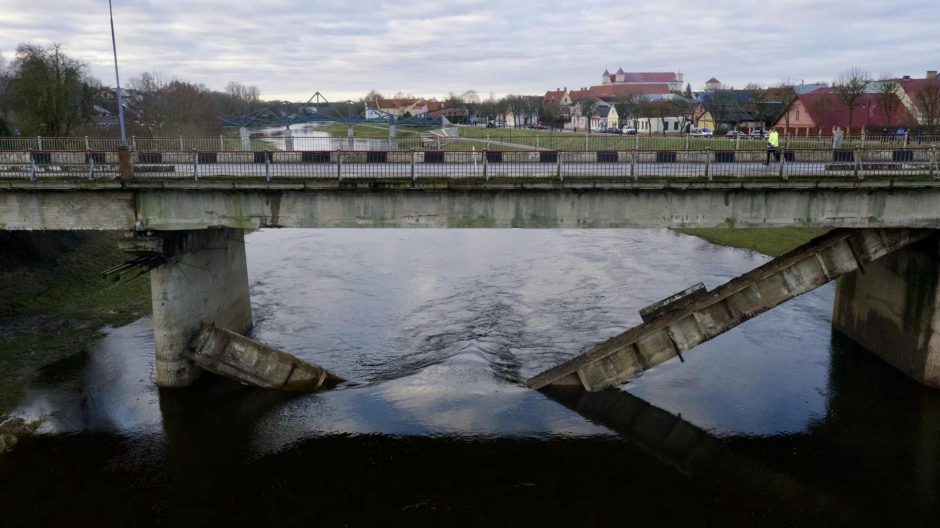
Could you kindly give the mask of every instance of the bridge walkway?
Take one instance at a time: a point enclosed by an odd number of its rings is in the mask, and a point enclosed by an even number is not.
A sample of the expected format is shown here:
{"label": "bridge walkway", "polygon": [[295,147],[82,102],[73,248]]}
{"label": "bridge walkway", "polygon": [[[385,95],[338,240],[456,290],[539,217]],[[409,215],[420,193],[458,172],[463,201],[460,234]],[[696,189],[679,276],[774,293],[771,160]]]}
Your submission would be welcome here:
{"label": "bridge walkway", "polygon": [[898,229],[836,229],[729,282],[706,294],[682,298],[646,322],[609,339],[565,363],[537,375],[527,381],[529,388],[539,389],[549,386],[580,386],[592,392],[622,384],[646,370],[675,357],[682,359],[682,353],[788,300],[819,287],[845,274],[864,269],[866,264],[927,237],[930,230]]}

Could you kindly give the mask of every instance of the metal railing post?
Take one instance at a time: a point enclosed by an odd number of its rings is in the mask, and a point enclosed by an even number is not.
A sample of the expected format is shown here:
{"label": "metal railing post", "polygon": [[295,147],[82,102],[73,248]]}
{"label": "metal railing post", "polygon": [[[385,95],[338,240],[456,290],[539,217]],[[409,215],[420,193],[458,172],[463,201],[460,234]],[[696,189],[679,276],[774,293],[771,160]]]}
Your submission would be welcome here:
{"label": "metal railing post", "polygon": [[783,149],[780,153],[780,159],[778,173],[780,177],[784,180],[789,179],[785,172],[786,153],[786,149]]}
{"label": "metal railing post", "polygon": [[337,152],[336,150],[337,160],[337,174],[338,180],[342,180],[342,156],[343,152],[338,150]]}
{"label": "metal railing post", "polygon": [[637,160],[638,154],[638,150],[634,149],[631,154],[631,173],[630,171],[631,176],[634,181],[638,180],[638,175],[636,169]]}
{"label": "metal railing post", "polygon": [[711,150],[710,146],[706,146],[705,151],[705,176],[707,180],[711,181],[712,179],[710,172],[711,154]]}
{"label": "metal railing post", "polygon": [[85,136],[84,137],[84,141],[85,149],[86,151],[90,150],[89,139],[87,135]]}
{"label": "metal railing post", "polygon": [[854,151],[854,156],[855,160],[854,167],[854,175],[860,180],[864,179],[863,173],[863,169],[861,161],[861,151],[858,147]]}
{"label": "metal railing post", "polygon": [[[95,160],[91,153],[90,149],[86,148],[86,158],[88,161],[89,166],[88,179],[93,180]],[[87,135],[86,140],[87,142]]]}
{"label": "metal railing post", "polygon": [[484,179],[485,181],[489,181],[488,167],[488,151],[485,151],[481,154],[483,154],[483,173]]}
{"label": "metal railing post", "polygon": [[936,150],[935,147],[931,147],[929,157],[929,175],[935,179],[940,179],[940,171],[938,171]]}
{"label": "metal railing post", "polygon": [[555,151],[556,153],[556,171],[560,181],[562,178],[562,162],[561,151],[556,149]]}
{"label": "metal railing post", "polygon": [[223,135],[219,135],[219,150],[221,151],[225,150],[224,146],[224,142]]}
{"label": "metal railing post", "polygon": [[734,150],[736,151],[740,150],[739,149],[740,136],[735,136],[735,145]]}
{"label": "metal railing post", "polygon": [[271,170],[270,172],[271,158],[272,156],[271,151],[266,149],[264,152],[265,160],[265,173],[266,181],[271,182]]}
{"label": "metal railing post", "polygon": [[411,160],[410,164],[411,178],[413,182],[416,181],[416,152],[412,150],[411,155]]}
{"label": "metal railing post", "polygon": [[904,148],[907,148],[908,146],[909,137],[909,133],[906,131],[905,130],[903,144]]}
{"label": "metal railing post", "polygon": [[535,144],[536,150],[540,150],[540,139],[538,135],[536,135],[535,138]]}
{"label": "metal railing post", "polygon": [[690,142],[690,136],[691,135],[687,134],[685,136],[685,150],[687,151],[689,150]]}
{"label": "metal railing post", "polygon": [[35,180],[36,176],[36,168],[37,170],[33,149],[29,149],[30,164],[29,177],[30,181]]}
{"label": "metal railing post", "polygon": [[181,151],[184,150],[184,144],[183,137],[184,136],[180,135],[179,140],[179,148]]}
{"label": "metal railing post", "polygon": [[37,146],[39,151],[43,150],[43,143],[42,138],[41,136],[37,136]]}
{"label": "metal railing post", "polygon": [[132,136],[131,143],[133,149],[136,150],[137,150],[136,140],[136,136]]}

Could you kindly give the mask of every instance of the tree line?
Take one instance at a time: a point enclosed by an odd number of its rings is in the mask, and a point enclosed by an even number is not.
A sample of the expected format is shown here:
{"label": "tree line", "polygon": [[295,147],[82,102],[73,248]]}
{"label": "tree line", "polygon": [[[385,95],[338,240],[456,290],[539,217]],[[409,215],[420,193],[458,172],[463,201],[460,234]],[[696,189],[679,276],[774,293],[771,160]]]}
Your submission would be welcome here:
{"label": "tree line", "polygon": [[[19,135],[40,135],[50,137],[61,137],[78,135],[99,136],[117,136],[117,100],[113,90],[91,75],[86,62],[67,56],[61,44],[45,46],[27,43],[18,46],[13,61],[6,65],[0,56],[0,136]],[[203,85],[146,73],[130,81],[124,93],[124,104],[128,134],[143,137],[189,136],[195,137],[221,134],[220,116],[251,112],[264,106],[257,87],[229,82],[224,92],[214,91]]]}

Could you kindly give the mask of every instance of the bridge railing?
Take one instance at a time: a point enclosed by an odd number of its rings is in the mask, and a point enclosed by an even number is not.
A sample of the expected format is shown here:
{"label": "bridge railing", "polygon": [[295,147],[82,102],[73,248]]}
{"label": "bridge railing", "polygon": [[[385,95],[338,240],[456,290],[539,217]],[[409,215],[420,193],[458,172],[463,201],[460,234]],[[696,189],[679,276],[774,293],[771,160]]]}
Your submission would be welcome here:
{"label": "bridge railing", "polygon": [[545,150],[533,151],[472,150],[374,151],[235,151],[213,150],[135,151],[129,153],[123,167],[120,152],[111,150],[32,150],[0,153],[0,179],[116,179],[122,177],[142,181],[189,179],[237,178],[273,180],[302,179],[407,179],[418,180],[441,179],[610,179],[637,180],[648,178],[756,179],[802,177],[897,177],[940,178],[940,156],[936,149],[895,149],[782,149],[775,153],[762,149],[740,150],[608,150],[586,151]]}
{"label": "bridge railing", "polygon": [[[201,151],[250,152],[268,149],[279,151],[421,151],[427,150],[464,151],[572,151],[639,150],[684,151],[723,150],[743,151],[763,149],[767,140],[756,138],[705,137],[686,135],[633,135],[569,133],[535,134],[523,131],[509,135],[504,133],[487,135],[482,131],[475,131],[473,136],[450,137],[437,135],[405,136],[394,138],[361,138],[294,136],[253,136],[245,139],[223,136],[207,138],[168,137],[160,138],[128,138],[130,150],[144,152]],[[0,153],[31,150],[42,151],[116,150],[120,145],[119,138],[71,137],[60,138],[32,137],[0,137]],[[893,135],[848,135],[838,147],[845,149],[928,149],[940,147],[940,135],[908,134],[902,136]],[[836,146],[830,136],[782,136],[780,146],[792,150],[832,149]]]}

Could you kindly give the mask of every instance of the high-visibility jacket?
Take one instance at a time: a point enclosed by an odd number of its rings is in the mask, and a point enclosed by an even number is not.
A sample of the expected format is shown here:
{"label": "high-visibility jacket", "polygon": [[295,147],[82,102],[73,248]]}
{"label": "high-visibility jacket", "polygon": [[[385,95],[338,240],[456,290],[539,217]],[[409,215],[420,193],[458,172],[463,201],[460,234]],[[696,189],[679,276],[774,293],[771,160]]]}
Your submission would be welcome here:
{"label": "high-visibility jacket", "polygon": [[770,147],[775,148],[779,148],[779,135],[777,131],[772,131],[768,138],[768,143]]}

